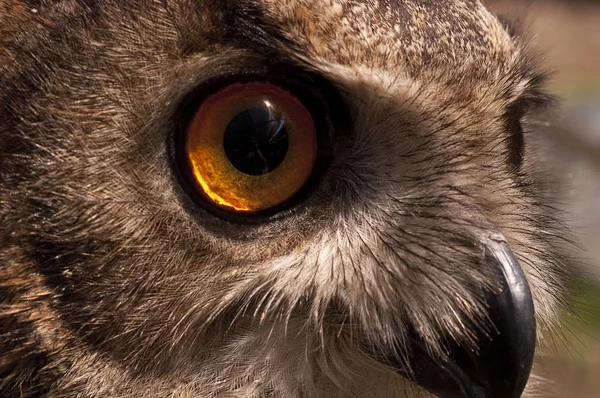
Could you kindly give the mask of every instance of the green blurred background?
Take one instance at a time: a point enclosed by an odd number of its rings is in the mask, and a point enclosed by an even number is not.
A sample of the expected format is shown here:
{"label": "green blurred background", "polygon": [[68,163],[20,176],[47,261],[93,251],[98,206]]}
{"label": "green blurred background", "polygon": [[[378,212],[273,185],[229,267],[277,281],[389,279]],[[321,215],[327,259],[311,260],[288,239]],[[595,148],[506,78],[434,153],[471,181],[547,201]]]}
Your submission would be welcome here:
{"label": "green blurred background", "polygon": [[[515,17],[520,20],[529,39],[539,49],[546,67],[555,72],[549,89],[563,100],[561,122],[556,134],[557,145],[565,155],[557,158],[560,170],[567,173],[574,185],[565,205],[570,213],[573,228],[586,249],[581,255],[587,267],[588,275],[585,282],[573,284],[575,316],[565,314],[563,325],[564,338],[562,343],[558,338],[551,344],[556,348],[548,351],[543,367],[537,370],[541,377],[558,381],[539,391],[540,397],[591,398],[600,398],[600,0],[482,0],[498,14]],[[543,379],[538,385],[548,385]]]}

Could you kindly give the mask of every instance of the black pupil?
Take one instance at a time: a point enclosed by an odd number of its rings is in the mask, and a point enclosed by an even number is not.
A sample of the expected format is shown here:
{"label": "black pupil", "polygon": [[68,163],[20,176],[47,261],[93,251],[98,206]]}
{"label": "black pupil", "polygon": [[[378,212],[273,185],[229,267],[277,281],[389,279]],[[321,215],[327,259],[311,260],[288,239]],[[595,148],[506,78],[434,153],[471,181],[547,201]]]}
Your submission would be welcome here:
{"label": "black pupil", "polygon": [[267,174],[273,171],[283,162],[288,150],[288,134],[285,124],[285,116],[272,107],[266,100],[261,106],[244,110],[235,116],[228,125],[225,132],[223,144],[226,155],[234,167],[243,173],[255,176]]}

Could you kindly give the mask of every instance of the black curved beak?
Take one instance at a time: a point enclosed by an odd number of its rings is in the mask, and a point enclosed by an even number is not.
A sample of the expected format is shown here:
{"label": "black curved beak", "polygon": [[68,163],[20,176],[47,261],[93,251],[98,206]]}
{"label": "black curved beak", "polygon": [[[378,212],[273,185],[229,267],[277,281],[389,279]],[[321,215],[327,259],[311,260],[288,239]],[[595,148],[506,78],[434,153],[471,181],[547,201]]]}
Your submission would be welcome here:
{"label": "black curved beak", "polygon": [[417,337],[413,337],[410,342],[411,356],[409,360],[411,371],[407,371],[398,367],[398,371],[424,388],[442,398],[518,398],[522,394],[530,374],[536,343],[536,326],[532,296],[524,274],[516,258],[502,237],[485,239],[486,257],[486,266],[490,268],[493,276],[499,283],[501,291],[487,293],[486,297],[489,310],[488,314],[496,329],[488,333],[478,332],[478,348],[477,352],[457,344],[453,347],[448,360],[440,360],[429,355],[424,342]]}

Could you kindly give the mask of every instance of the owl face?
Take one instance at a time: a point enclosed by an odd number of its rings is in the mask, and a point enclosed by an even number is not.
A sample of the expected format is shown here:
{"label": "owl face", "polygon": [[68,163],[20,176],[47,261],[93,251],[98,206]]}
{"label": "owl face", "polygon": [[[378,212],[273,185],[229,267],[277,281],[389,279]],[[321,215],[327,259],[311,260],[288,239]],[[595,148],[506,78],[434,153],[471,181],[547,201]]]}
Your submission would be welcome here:
{"label": "owl face", "polygon": [[[152,396],[397,396],[428,391],[442,397],[519,397],[528,379],[537,335],[557,324],[563,272],[557,247],[563,233],[552,213],[543,165],[537,154],[536,134],[526,119],[548,102],[539,87],[543,79],[527,52],[479,2],[380,1],[258,0],[252,1],[105,2],[94,4],[68,2],[45,3],[34,13],[24,2],[1,14],[9,23],[0,46],[5,51],[0,104],[0,215],[4,228],[0,237],[0,257],[7,265],[0,278],[7,306],[24,306],[24,315],[2,315],[14,325],[5,327],[24,344],[6,352],[32,352],[44,358],[43,364],[18,360],[5,387],[11,395],[19,384],[26,392],[119,397]],[[21,374],[28,370],[38,372],[24,384]]]}

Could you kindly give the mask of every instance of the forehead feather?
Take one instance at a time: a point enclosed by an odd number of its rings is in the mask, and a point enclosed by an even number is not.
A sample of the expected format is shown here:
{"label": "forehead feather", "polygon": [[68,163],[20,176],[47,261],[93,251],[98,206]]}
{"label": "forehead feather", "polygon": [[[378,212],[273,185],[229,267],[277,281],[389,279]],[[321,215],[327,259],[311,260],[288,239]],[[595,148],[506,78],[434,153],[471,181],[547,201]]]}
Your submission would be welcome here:
{"label": "forehead feather", "polygon": [[276,26],[281,26],[290,41],[302,48],[307,58],[340,64],[345,66],[366,67],[373,69],[392,69],[404,72],[405,77],[440,78],[440,70],[450,79],[465,73],[497,76],[502,74],[514,66],[518,49],[496,18],[486,10],[479,1],[453,0],[445,1],[445,6],[441,8],[438,1],[418,0],[260,0],[264,5],[268,16]]}

